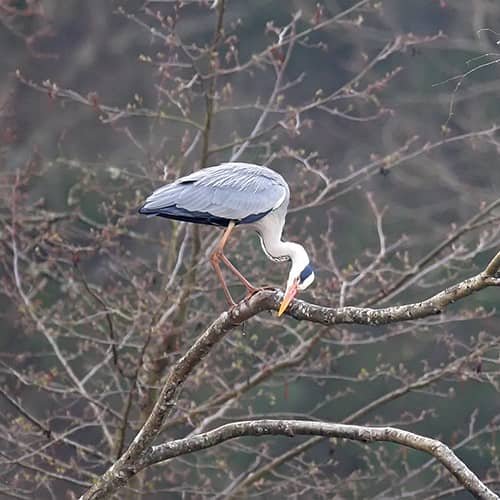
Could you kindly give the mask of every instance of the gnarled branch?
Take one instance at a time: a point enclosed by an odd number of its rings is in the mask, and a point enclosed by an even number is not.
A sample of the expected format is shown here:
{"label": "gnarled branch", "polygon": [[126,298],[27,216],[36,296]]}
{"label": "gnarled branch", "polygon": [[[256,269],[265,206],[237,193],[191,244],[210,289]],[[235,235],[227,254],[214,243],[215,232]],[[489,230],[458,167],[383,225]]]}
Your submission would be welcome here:
{"label": "gnarled branch", "polygon": [[440,441],[404,430],[392,427],[374,427],[312,421],[288,420],[267,420],[242,421],[227,424],[207,432],[155,446],[141,459],[139,467],[146,467],[174,457],[212,447],[231,439],[247,436],[281,435],[291,437],[298,435],[312,435],[333,438],[339,438],[365,442],[390,442],[395,443],[430,454],[453,474],[460,484],[478,498],[489,500],[498,500],[498,496],[485,485],[455,454],[450,448]]}
{"label": "gnarled branch", "polygon": [[[81,498],[85,500],[104,498],[123,485],[140,470],[140,461],[150,450],[152,442],[158,435],[179,389],[193,370],[208,354],[214,345],[222,339],[230,330],[264,310],[277,310],[283,295],[279,290],[261,290],[248,300],[243,301],[231,310],[223,313],[213,322],[174,366],[168,376],[149,417],[125,452]],[[304,320],[326,325],[347,324],[379,325],[418,319],[442,312],[447,306],[476,292],[491,286],[500,286],[500,253],[499,251],[482,272],[470,278],[464,280],[420,302],[377,309],[358,307],[349,307],[333,308],[320,306],[297,300],[289,307],[287,314],[299,320]]]}

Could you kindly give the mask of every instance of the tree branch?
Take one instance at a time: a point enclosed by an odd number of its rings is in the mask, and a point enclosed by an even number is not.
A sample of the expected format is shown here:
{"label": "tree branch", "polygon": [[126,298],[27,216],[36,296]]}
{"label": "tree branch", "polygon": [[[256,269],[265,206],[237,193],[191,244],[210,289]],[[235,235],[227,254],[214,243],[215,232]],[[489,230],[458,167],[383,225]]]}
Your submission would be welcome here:
{"label": "tree branch", "polygon": [[[229,311],[222,313],[195,342],[185,354],[174,366],[168,376],[150,415],[126,451],[81,498],[85,500],[104,498],[123,485],[140,470],[139,459],[147,452],[153,441],[158,435],[179,389],[196,366],[207,356],[210,351],[230,330],[264,310],[277,310],[284,294],[278,290],[261,290]],[[288,308],[287,314],[297,319],[328,325],[341,324],[351,324],[378,325],[413,320],[440,313],[452,303],[490,286],[500,286],[500,278],[496,277],[500,266],[500,251],[481,273],[460,282],[420,302],[378,309],[355,307],[329,308],[297,300]]]}
{"label": "tree branch", "polygon": [[[466,355],[456,359],[446,366],[437,368],[429,372],[424,373],[421,377],[411,383],[390,391],[366,404],[361,408],[350,414],[339,423],[350,424],[385,404],[390,401],[396,400],[406,394],[426,387],[440,380],[447,375],[458,373],[464,365],[471,362],[471,360],[476,358],[493,345],[488,344],[482,348],[480,352],[474,351]],[[247,489],[251,484],[255,484],[262,478],[286,462],[300,455],[314,446],[324,441],[328,437],[320,436],[314,436],[308,440],[297,445],[277,456],[267,463],[252,471],[246,475],[237,483],[233,484],[231,488],[224,491],[224,500],[240,498],[243,490]],[[430,459],[427,463],[434,463]]]}
{"label": "tree branch", "polygon": [[289,420],[255,420],[230,423],[204,433],[155,446],[141,461],[140,467],[146,467],[174,457],[212,447],[234,438],[246,436],[281,435],[291,437],[298,435],[313,435],[334,438],[348,439],[367,443],[384,441],[395,443],[430,454],[453,474],[460,484],[478,498],[490,500],[498,500],[498,496],[485,485],[453,452],[448,446],[437,440],[393,427],[373,427],[311,421]]}
{"label": "tree branch", "polygon": [[376,309],[361,307],[351,307],[331,308],[310,304],[296,299],[288,309],[287,314],[299,320],[306,320],[327,325],[351,323],[369,325],[379,325],[418,319],[443,312],[447,306],[476,292],[491,286],[500,286],[500,279],[497,275],[500,267],[500,252],[498,252],[489,263],[483,272],[455,284],[420,302],[413,303]]}

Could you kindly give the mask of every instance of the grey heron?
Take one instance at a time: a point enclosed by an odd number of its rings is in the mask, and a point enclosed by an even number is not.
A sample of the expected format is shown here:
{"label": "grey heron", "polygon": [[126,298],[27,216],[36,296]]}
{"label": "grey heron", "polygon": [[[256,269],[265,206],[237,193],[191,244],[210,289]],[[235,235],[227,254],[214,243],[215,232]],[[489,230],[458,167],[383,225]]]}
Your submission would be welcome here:
{"label": "grey heron", "polygon": [[286,291],[278,312],[280,317],[298,292],[308,287],[314,280],[314,273],[306,250],[298,243],[289,242],[281,240],[290,194],[288,185],[282,176],[269,168],[252,164],[232,162],[202,169],[163,186],[153,192],[145,201],[138,211],[142,214],[153,215],[181,221],[218,226],[225,228],[224,232],[210,257],[210,259],[230,306],[235,305],[224,279],[220,265],[221,260],[241,282],[250,294],[257,290],[238,270],[224,254],[224,248],[236,225],[245,224],[251,226],[259,236],[264,253],[272,260],[278,262],[290,260],[291,266],[286,286]]}

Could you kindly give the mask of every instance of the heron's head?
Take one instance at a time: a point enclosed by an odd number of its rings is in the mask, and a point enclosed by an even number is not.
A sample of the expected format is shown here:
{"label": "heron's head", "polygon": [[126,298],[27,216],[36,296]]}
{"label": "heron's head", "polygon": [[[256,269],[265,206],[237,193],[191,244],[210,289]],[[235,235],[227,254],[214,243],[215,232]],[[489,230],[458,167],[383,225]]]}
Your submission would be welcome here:
{"label": "heron's head", "polygon": [[315,278],[315,275],[312,266],[310,265],[309,258],[302,246],[298,245],[301,248],[295,254],[291,254],[292,266],[289,275],[287,283],[286,291],[278,312],[278,316],[281,316],[298,293],[300,291],[304,290],[312,284]]}

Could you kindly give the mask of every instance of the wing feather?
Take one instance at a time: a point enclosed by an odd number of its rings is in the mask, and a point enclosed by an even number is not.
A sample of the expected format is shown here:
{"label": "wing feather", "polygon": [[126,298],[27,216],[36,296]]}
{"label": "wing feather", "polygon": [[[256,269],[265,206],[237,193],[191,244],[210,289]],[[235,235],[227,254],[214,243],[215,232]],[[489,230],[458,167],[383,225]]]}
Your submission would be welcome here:
{"label": "wing feather", "polygon": [[244,163],[226,163],[218,166],[206,168],[179,179],[158,189],[147,198],[141,210],[145,213],[149,213],[174,206],[192,212],[199,212],[208,213],[216,217],[234,220],[240,220],[253,215],[268,212],[289,201],[289,188],[285,181],[279,174],[268,168]]}

